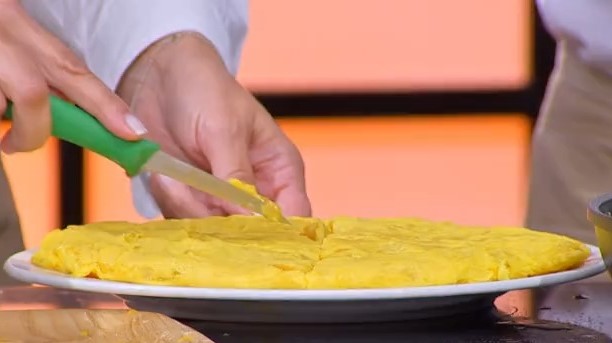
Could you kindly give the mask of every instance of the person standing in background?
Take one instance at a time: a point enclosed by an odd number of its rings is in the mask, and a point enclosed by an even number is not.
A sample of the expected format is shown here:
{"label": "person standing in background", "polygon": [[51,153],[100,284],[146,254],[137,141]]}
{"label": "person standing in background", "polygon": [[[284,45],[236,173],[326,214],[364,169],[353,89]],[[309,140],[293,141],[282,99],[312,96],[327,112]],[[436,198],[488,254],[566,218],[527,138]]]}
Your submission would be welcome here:
{"label": "person standing in background", "polygon": [[[601,194],[612,190],[612,91],[612,0],[538,0],[537,5],[545,26],[557,42],[555,66],[550,78],[535,129],[533,139],[528,206],[525,225],[530,228],[563,234],[591,244],[597,244],[594,229],[586,217],[588,202]],[[609,282],[609,276],[604,273],[594,278],[600,281]]]}
{"label": "person standing in background", "polygon": [[[256,185],[259,191],[277,202],[286,215],[310,216],[311,208],[305,189],[303,161],[297,149],[276,124],[270,114],[235,79],[243,43],[247,30],[248,0],[0,0],[0,96],[14,101],[15,111],[12,128],[1,144],[4,152],[30,151],[42,145],[51,132],[48,98],[50,90],[66,97],[94,115],[111,131],[126,139],[150,138],[160,143],[163,149],[175,156],[209,171],[222,179],[237,178]],[[133,179],[132,184],[135,206],[142,215],[150,218],[162,214],[167,218],[196,217],[234,213],[230,206],[168,178],[143,174]],[[4,172],[0,169],[0,262],[23,248],[19,222]],[[0,275],[0,285],[15,283],[2,271]],[[0,100],[0,113],[4,112],[5,103]]]}

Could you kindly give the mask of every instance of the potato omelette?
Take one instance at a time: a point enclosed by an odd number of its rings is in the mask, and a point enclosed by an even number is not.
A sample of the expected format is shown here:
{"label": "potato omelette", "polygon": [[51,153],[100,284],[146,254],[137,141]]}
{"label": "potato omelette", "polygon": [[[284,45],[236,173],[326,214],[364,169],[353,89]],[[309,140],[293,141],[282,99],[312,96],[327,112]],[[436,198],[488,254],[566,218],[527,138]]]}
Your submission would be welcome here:
{"label": "potato omelette", "polygon": [[37,266],[79,277],[87,277],[143,284],[224,288],[288,289],[336,289],[401,287],[457,284],[511,279],[538,275],[566,270],[580,266],[590,254],[588,247],[580,242],[561,235],[512,227],[474,227],[414,218],[394,218],[368,219],[341,217],[329,219],[291,217],[289,225],[254,216],[233,215],[228,217],[211,217],[199,219],[162,220],[144,223],[114,222],[95,223],[51,231],[31,260]]}

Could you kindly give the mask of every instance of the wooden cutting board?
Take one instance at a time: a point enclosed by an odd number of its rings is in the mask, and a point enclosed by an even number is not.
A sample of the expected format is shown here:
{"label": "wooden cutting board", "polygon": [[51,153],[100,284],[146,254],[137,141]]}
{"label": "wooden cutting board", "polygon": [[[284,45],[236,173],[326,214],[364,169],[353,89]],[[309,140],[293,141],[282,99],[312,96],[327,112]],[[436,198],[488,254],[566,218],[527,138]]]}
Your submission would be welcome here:
{"label": "wooden cutting board", "polygon": [[196,331],[162,314],[129,310],[95,310],[73,309],[58,309],[56,310],[34,310],[0,311],[0,342],[4,343],[23,342],[31,343],[54,342],[133,342],[215,343]]}

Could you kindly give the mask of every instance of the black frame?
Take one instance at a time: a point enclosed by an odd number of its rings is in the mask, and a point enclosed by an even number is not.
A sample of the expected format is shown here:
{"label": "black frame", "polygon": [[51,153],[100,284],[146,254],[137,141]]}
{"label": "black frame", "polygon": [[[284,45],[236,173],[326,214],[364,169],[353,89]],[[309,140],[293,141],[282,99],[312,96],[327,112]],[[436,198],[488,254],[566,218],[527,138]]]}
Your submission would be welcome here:
{"label": "black frame", "polygon": [[[518,90],[508,90],[428,92],[382,93],[290,94],[256,94],[256,96],[275,117],[308,117],[327,116],[331,113],[340,116],[355,116],[411,114],[443,115],[464,114],[501,114],[526,113],[535,122],[550,72],[554,63],[555,43],[545,29],[535,7],[532,3],[532,31],[531,48],[532,79],[526,87]],[[84,220],[84,185],[83,150],[69,143],[61,142],[60,149],[61,168],[60,205],[61,211],[60,218],[62,227],[73,224],[81,224]]]}

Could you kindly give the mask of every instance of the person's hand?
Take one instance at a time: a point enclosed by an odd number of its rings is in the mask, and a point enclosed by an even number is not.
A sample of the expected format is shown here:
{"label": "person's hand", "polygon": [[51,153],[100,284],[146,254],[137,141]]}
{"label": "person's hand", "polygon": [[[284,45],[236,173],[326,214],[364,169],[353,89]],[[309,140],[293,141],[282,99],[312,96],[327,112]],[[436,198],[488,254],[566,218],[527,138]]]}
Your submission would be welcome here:
{"label": "person's hand", "polygon": [[[255,185],[261,194],[277,202],[285,215],[311,216],[311,208],[305,189],[303,161],[297,149],[276,124],[271,116],[248,91],[243,88],[227,70],[213,45],[203,37],[195,34],[180,34],[156,43],[139,57],[125,74],[118,91],[149,130],[148,137],[159,143],[164,150],[178,158],[210,172],[222,179],[234,178]],[[150,179],[152,192],[166,218],[198,217],[239,213],[236,208],[171,179],[158,175],[152,175]]]}
{"label": "person's hand", "polygon": [[13,102],[14,112],[11,128],[0,144],[5,153],[34,150],[44,144],[51,132],[51,122],[49,97],[51,93],[70,100],[92,114],[106,127],[120,137],[127,139],[137,139],[145,130],[135,117],[129,117],[127,104],[110,90],[96,77],[88,69],[63,43],[36,23],[25,11],[18,0],[0,0],[0,116],[6,111],[7,99]]}

